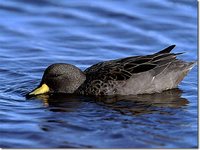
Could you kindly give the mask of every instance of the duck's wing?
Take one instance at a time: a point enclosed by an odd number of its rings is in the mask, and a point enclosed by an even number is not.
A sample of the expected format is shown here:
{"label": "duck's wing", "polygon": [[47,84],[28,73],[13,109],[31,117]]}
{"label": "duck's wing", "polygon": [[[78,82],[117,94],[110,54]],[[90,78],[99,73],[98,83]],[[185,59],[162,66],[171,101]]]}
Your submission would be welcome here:
{"label": "duck's wing", "polygon": [[98,63],[90,67],[83,72],[85,72],[87,77],[91,79],[96,79],[104,81],[113,80],[118,80],[116,81],[122,80],[126,80],[128,79],[135,74],[142,73],[154,69],[154,75],[156,75],[163,71],[169,64],[176,60],[176,56],[183,53],[170,53],[170,52],[175,46],[176,45],[172,45],[156,53],[151,55],[141,56],[128,57],[126,58],[114,60],[103,62]]}
{"label": "duck's wing", "polygon": [[176,45],[172,45],[154,54],[161,54],[166,53],[170,53],[171,51]]}

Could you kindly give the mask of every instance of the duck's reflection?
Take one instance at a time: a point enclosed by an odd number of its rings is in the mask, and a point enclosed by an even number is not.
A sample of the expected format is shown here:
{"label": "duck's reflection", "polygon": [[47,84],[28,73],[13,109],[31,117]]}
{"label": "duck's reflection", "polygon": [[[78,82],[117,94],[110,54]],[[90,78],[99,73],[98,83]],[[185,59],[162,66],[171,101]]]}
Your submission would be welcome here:
{"label": "duck's reflection", "polygon": [[190,102],[185,98],[181,97],[183,91],[179,89],[174,89],[166,91],[165,91],[161,93],[148,94],[144,95],[139,95],[119,96],[113,96],[97,98],[98,102],[101,103],[102,103],[111,108],[115,110],[119,111],[124,114],[125,113],[130,113],[134,115],[151,113],[158,112],[158,111],[162,112],[164,110],[161,108],[179,108],[187,105]]}
{"label": "duck's reflection", "polygon": [[174,89],[172,90],[165,91],[161,93],[160,93],[141,95],[118,96],[114,96],[94,97],[90,97],[71,95],[65,95],[61,94],[53,95],[41,95],[37,96],[37,98],[43,100],[44,105],[48,107],[50,111],[58,111],[62,112],[63,111],[65,112],[76,111],[76,109],[81,107],[83,103],[90,102],[97,102],[94,104],[98,104],[100,105],[120,112],[124,114],[130,114],[134,115],[151,113],[158,112],[158,111],[162,112],[162,108],[166,107],[173,108],[179,108],[185,106],[189,103],[187,99],[181,97],[182,93],[183,93],[182,90],[178,89]]}
{"label": "duck's reflection", "polygon": [[52,95],[40,95],[36,96],[36,98],[42,100],[45,107],[47,107],[50,111],[59,112],[68,112],[75,111],[85,99],[85,97],[81,96],[72,95],[66,94],[56,94]]}

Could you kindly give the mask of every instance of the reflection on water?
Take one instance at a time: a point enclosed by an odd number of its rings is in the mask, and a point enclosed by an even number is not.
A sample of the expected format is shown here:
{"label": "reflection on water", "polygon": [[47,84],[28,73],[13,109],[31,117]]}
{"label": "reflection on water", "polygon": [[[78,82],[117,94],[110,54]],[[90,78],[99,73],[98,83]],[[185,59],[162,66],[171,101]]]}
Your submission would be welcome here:
{"label": "reflection on water", "polygon": [[[103,146],[96,143],[97,147],[124,147],[122,148],[130,147],[131,143],[130,143],[133,139],[137,143],[135,147],[149,147],[149,143],[157,147],[165,147],[165,143],[169,143],[179,141],[180,138],[171,136],[176,133],[172,131],[175,130],[178,134],[184,126],[184,120],[177,118],[176,114],[179,112],[179,116],[183,113],[185,108],[189,103],[187,99],[182,97],[182,90],[178,89],[172,89],[161,93],[133,96],[129,96],[89,97],[70,95],[57,94],[55,95],[40,95],[27,101],[31,101],[40,100],[49,112],[58,113],[44,118],[42,122],[40,122],[39,126],[42,131],[48,134],[56,133],[59,128],[60,134],[66,134],[59,136],[72,139],[71,144],[69,141],[63,145],[59,145],[58,147],[73,147],[80,148],[82,147],[91,148],[92,141],[86,143],[82,145],[73,144],[74,139],[75,140],[83,141],[83,137],[87,139],[94,138],[101,138],[106,137],[109,142]],[[168,128],[170,130],[166,136],[165,134],[164,128]],[[128,140],[128,146],[125,142],[120,142],[123,138]],[[105,124],[111,124],[107,128]],[[119,140],[117,145],[115,140]],[[129,140],[126,138],[133,138]],[[94,110],[98,107],[98,110]],[[130,132],[132,130],[135,132]],[[155,139],[159,141],[158,143]]]}
{"label": "reflection on water", "polygon": [[63,112],[74,111],[72,110],[76,111],[76,109],[81,103],[84,99],[84,97],[80,96],[71,95],[63,94],[57,94],[51,95],[46,94],[42,95],[39,95],[34,98],[41,99],[44,105],[44,106],[49,108],[49,110],[54,111],[61,111],[59,112],[65,111]]}
{"label": "reflection on water", "polygon": [[51,111],[66,112],[76,111],[77,108],[80,107],[83,102],[87,101],[95,102],[100,105],[119,112],[125,114],[129,114],[136,115],[152,113],[161,113],[163,112],[162,108],[167,108],[165,107],[174,108],[180,108],[187,105],[190,102],[185,98],[181,97],[182,93],[182,90],[178,89],[171,89],[173,90],[168,90],[161,93],[150,94],[142,95],[137,95],[119,96],[121,95],[115,96],[91,97],[89,97],[80,96],[65,94],[43,95],[39,95],[35,98],[42,100],[45,107],[49,107],[47,108]]}
{"label": "reflection on water", "polygon": [[115,110],[117,110],[124,114],[124,113],[128,112],[134,115],[144,114],[153,113],[159,113],[163,111],[162,108],[167,108],[165,107],[174,108],[179,108],[183,106],[186,106],[189,102],[186,98],[182,98],[181,95],[182,95],[182,91],[179,89],[172,89],[174,90],[163,91],[165,92],[152,94],[133,96],[118,96],[113,98],[111,97],[102,99],[102,100],[106,106],[110,107]]}

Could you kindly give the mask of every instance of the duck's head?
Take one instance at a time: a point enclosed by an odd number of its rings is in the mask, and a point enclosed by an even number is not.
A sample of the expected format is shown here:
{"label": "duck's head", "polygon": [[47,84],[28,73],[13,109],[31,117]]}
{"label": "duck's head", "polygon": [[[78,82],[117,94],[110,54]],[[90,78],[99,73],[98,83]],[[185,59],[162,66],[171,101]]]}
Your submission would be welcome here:
{"label": "duck's head", "polygon": [[53,64],[48,67],[44,72],[41,82],[38,87],[31,92],[26,95],[29,96],[33,96],[46,93],[74,93],[75,90],[85,81],[86,77],[84,73],[78,68],[74,66],[69,64],[64,64],[61,63],[57,64]]}

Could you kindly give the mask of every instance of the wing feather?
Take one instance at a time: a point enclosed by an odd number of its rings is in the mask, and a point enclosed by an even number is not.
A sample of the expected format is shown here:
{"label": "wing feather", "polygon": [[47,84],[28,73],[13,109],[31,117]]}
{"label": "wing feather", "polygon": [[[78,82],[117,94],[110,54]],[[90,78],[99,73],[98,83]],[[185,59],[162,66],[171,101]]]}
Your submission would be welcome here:
{"label": "wing feather", "polygon": [[128,58],[119,59],[103,62],[98,63],[90,67],[83,72],[85,72],[87,77],[91,80],[96,79],[104,81],[110,80],[114,80],[118,81],[123,80],[127,80],[133,75],[139,73],[145,72],[154,69],[155,75],[156,75],[163,71],[172,61],[176,60],[176,56],[181,54],[183,53],[170,53],[170,51],[176,46],[174,45],[173,45],[157,53],[150,55],[142,56],[126,57]]}

